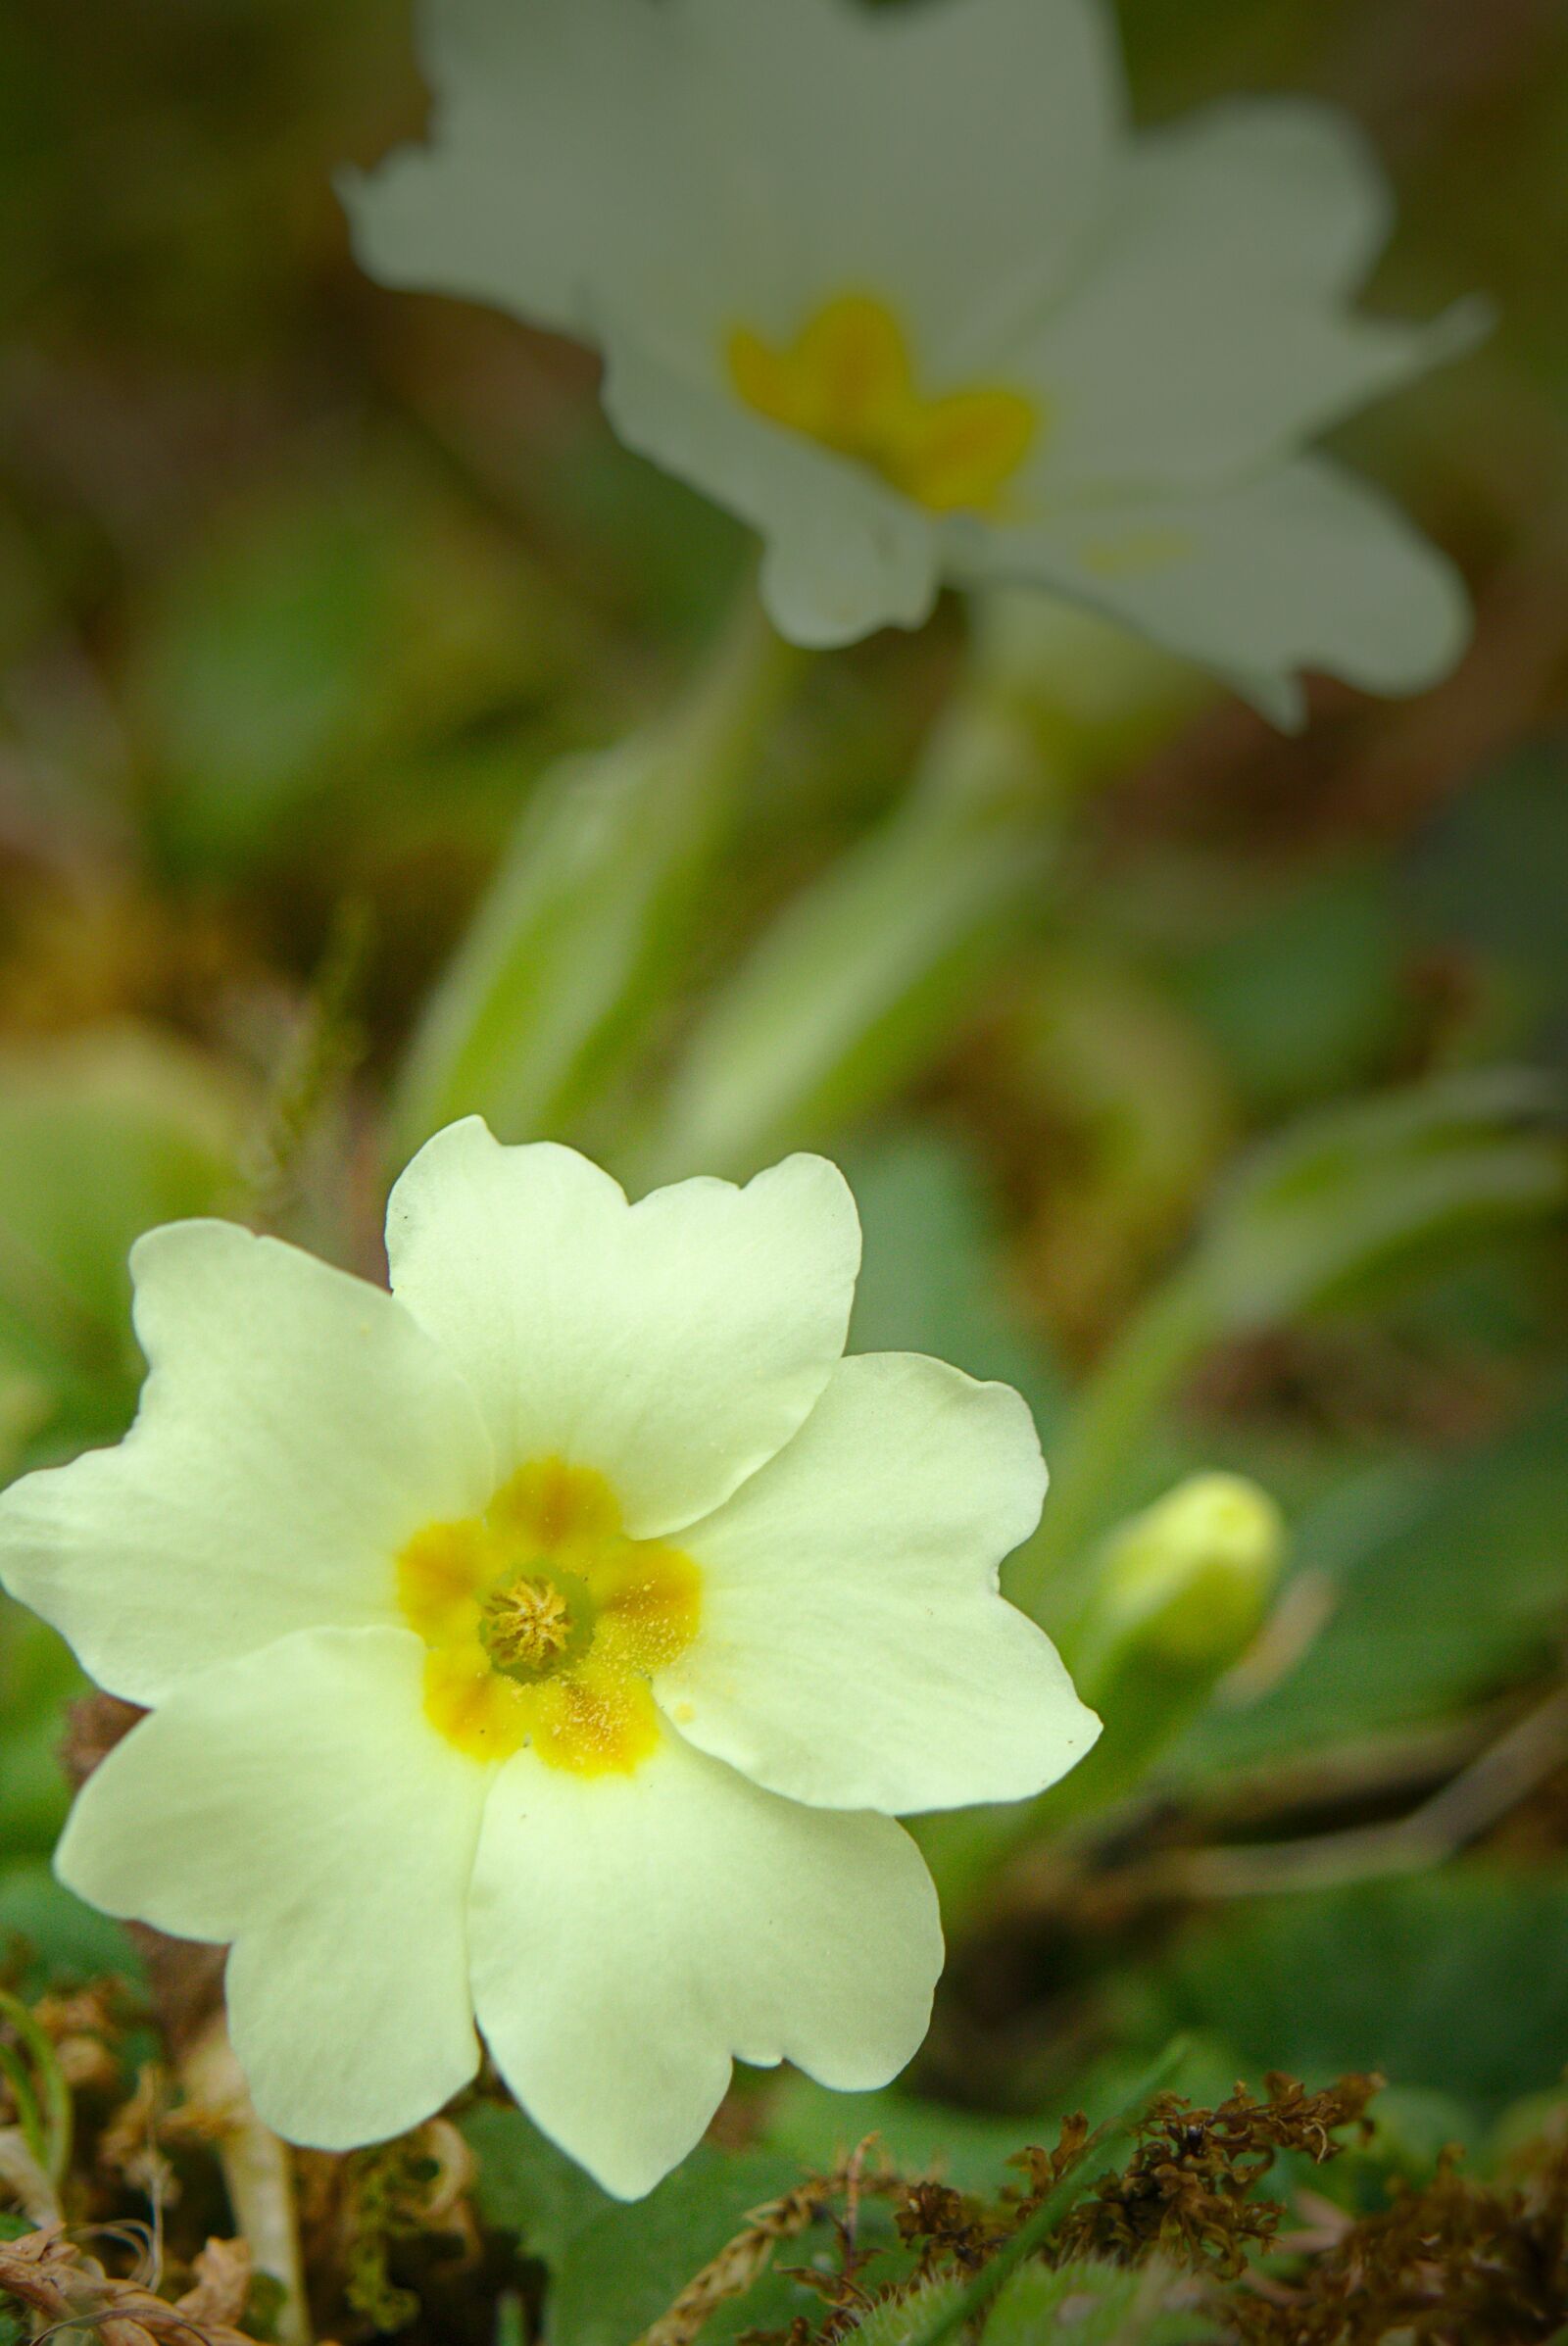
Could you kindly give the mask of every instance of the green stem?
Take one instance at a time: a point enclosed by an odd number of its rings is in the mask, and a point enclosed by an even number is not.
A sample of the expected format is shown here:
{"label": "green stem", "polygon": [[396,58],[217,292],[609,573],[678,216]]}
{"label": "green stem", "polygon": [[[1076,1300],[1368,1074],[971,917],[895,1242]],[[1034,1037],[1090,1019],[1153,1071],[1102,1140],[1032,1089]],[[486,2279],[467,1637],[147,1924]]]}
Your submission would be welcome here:
{"label": "green stem", "polygon": [[1032,904],[1049,889],[1058,825],[1052,815],[1062,778],[1042,761],[1024,726],[970,685],[960,689],[925,753],[907,795],[894,812],[785,907],[714,999],[632,1155],[638,1183],[655,1183],[697,1171],[744,1175],[790,1148],[817,1140],[881,1104],[952,1027]]}
{"label": "green stem", "polygon": [[1083,1599],[1094,1561],[1094,1541],[1115,1512],[1127,1465],[1177,1384],[1208,1344],[1213,1328],[1203,1283],[1189,1269],[1182,1269],[1153,1294],[1114,1343],[1080,1398],[1054,1461],[1054,1479],[1039,1531],[1008,1566],[1007,1592],[1012,1601],[1054,1631],[1071,1623]]}
{"label": "green stem", "polygon": [[679,957],[702,901],[703,884],[721,841],[737,789],[808,656],[777,637],[749,584],[736,614],[677,705],[616,746],[564,760],[535,786],[499,870],[427,1006],[393,1106],[393,1150],[400,1163],[435,1130],[466,1113],[483,1112],[509,1140],[562,1132],[613,1069]]}
{"label": "green stem", "polygon": [[967,660],[900,806],[785,907],[712,998],[629,1156],[639,1187],[699,1171],[745,1175],[790,1148],[827,1142],[840,1127],[878,1109],[953,1032],[992,969],[1052,902],[1074,806],[1086,788],[1185,721],[1194,694],[1189,673],[1118,631],[1081,621],[1068,610],[1039,630],[997,629],[995,598],[978,606]]}
{"label": "green stem", "polygon": [[40,2109],[25,2064],[14,2048],[0,2041],[0,2075],[4,2079],[16,2109],[18,2126],[30,2156],[38,2167],[47,2172],[50,2164]]}
{"label": "green stem", "polygon": [[28,2109],[40,2143],[36,2155],[57,2189],[69,2170],[74,2130],[74,2104],[53,2040],[25,2005],[14,1995],[0,1989],[0,2019],[12,2025],[31,2062],[35,2086],[19,2068],[7,2047],[0,2047],[24,2130],[28,2128]]}
{"label": "green stem", "polygon": [[707,661],[666,719],[674,745],[702,769],[709,797],[722,797],[755,756],[760,743],[809,664],[810,654],[780,637],[765,614],[749,578]]}

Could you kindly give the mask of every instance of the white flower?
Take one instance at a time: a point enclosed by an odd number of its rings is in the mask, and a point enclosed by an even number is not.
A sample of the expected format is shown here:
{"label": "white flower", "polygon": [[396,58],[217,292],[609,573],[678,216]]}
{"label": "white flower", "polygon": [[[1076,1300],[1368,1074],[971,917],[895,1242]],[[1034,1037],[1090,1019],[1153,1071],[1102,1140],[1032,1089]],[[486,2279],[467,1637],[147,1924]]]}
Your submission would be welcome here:
{"label": "white flower", "polygon": [[429,2115],[475,2074],[479,2028],[503,2076],[541,2126],[616,2194],[642,2194],[694,2145],[726,2088],[732,2060],[795,2063],[841,2089],[884,2083],[918,2047],[943,1953],[931,1881],[894,1814],[1033,1794],[1072,1766],[1097,1734],[1045,1635],[997,1595],[998,1563],[1036,1524],[1046,1480],[1030,1416],[1016,1393],[914,1355],[842,1356],[859,1248],[854,1201],[831,1164],[797,1155],[747,1186],[695,1179],[629,1204],[612,1179],[563,1147],[502,1148],[476,1118],[438,1134],[402,1176],[388,1210],[391,1295],[277,1242],[212,1220],[158,1229],[135,1247],[136,1326],[151,1366],[138,1422],[120,1446],[24,1479],[0,1499],[0,1570],[9,1588],[61,1628],[101,1686],[151,1710],[82,1789],[57,1855],[62,1879],[94,1904],[187,1937],[233,1944],[226,1979],[232,2037],[264,2118],[294,2141],[338,2148],[391,2135]]}
{"label": "white flower", "polygon": [[765,538],[763,596],[786,636],[824,645],[926,617],[941,579],[1040,585],[1098,608],[1226,676],[1280,717],[1298,712],[1297,667],[1320,666],[1385,692],[1419,687],[1452,663],[1467,629],[1458,580],[1390,506],[1328,460],[1299,453],[1308,438],[1473,339],[1473,310],[1422,329],[1354,316],[1348,305],[1389,234],[1390,205],[1377,166],[1341,117],[1305,102],[1230,102],[1152,135],[1129,132],[1108,18],[1095,0],[932,0],[873,13],[854,0],[426,0],[423,54],[435,96],[432,137],[345,187],[362,261],[380,279],[482,299],[602,349],[607,409],[622,438],[753,522]]}

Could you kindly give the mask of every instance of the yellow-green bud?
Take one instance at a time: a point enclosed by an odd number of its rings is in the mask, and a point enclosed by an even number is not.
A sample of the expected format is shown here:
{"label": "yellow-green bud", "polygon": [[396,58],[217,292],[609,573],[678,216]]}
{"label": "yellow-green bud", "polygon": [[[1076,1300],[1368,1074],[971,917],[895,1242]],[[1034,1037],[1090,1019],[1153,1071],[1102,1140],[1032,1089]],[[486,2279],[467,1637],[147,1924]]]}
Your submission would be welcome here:
{"label": "yellow-green bud", "polygon": [[1262,1625],[1282,1569],[1287,1533],[1279,1509],[1266,1492],[1244,1478],[1210,1472],[1191,1478],[1112,1532],[1100,1552],[1091,1593],[1066,1654],[1080,1694],[1104,1720],[1102,1741],[1059,1787],[1046,1796],[1056,1819],[1109,1804],[1141,1784],[1208,1701],[1216,1682],[1241,1658]]}
{"label": "yellow-green bud", "polygon": [[1101,1565],[1096,1607],[1103,1628],[1119,1643],[1128,1637],[1174,1663],[1224,1668],[1243,1652],[1260,1627],[1283,1566],[1286,1533],[1280,1510],[1265,1491],[1242,1477],[1209,1472],[1187,1480],[1111,1537]]}
{"label": "yellow-green bud", "polygon": [[1247,1649],[1263,1622],[1282,1569],[1287,1533],[1279,1509],[1267,1493],[1251,1482],[1229,1474],[1207,1473],[1189,1479],[1110,1534],[1102,1548],[1071,1659],[1081,1693],[1109,1720],[1120,1702],[1142,1710],[1158,1684],[1161,1702],[1197,1700]]}
{"label": "yellow-green bud", "polygon": [[[1263,1625],[1283,1567],[1287,1535],[1282,1513],[1267,1492],[1245,1478],[1208,1472],[1184,1481],[1145,1511],[1114,1528],[1100,1549],[1084,1610],[1062,1642],[1079,1695],[1102,1717],[1103,1732],[1092,1751],[1028,1812],[1035,1832],[1057,1832],[1122,1800],[1146,1783],[1210,1700],[1215,1686],[1244,1654]],[[966,1842],[940,1818],[922,1822],[920,1838],[946,1898],[978,1893],[984,1841],[970,1830]]]}

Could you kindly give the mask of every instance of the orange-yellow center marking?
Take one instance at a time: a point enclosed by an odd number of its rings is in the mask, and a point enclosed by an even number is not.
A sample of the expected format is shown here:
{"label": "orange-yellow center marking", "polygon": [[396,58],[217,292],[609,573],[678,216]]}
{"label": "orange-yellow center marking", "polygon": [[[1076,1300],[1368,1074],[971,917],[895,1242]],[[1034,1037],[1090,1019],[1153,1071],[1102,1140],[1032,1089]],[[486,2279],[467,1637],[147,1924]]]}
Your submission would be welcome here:
{"label": "orange-yellow center marking", "polygon": [[581,1773],[631,1772],[657,1744],[660,1730],[649,1678],[683,1651],[697,1632],[701,1579],[690,1558],[667,1543],[627,1539],[612,1491],[598,1474],[552,1459],[528,1464],[511,1478],[480,1517],[428,1525],[411,1540],[398,1558],[398,1593],[404,1616],[427,1643],[423,1700],[430,1722],[459,1749],[479,1760],[502,1760],[528,1742],[547,1763]]}
{"label": "orange-yellow center marking", "polygon": [[908,344],[896,315],[875,296],[851,291],[833,298],[816,311],[788,344],[773,345],[747,326],[737,326],[727,337],[726,356],[732,384],[745,403],[767,418],[870,466],[908,498],[932,511],[994,513],[1036,440],[1042,421],[1041,403],[1005,386],[976,385],[930,397],[917,388]]}

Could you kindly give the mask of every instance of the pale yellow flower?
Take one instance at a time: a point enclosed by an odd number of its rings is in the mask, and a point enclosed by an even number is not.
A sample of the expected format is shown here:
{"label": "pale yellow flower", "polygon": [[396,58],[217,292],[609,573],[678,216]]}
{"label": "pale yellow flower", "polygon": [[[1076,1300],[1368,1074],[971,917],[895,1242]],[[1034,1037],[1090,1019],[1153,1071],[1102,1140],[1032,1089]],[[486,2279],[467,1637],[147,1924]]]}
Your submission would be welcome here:
{"label": "pale yellow flower", "polygon": [[831,1164],[797,1155],[748,1185],[691,1180],[630,1204],[611,1178],[563,1147],[503,1148],[473,1119],[438,1134],[397,1184],[387,1218],[392,1294],[220,1221],[171,1225],[136,1246],[136,1326],[151,1366],[137,1424],[119,1446],[26,1478],[0,1498],[0,1576],[66,1635],[101,1686],[151,1710],[83,1788],[57,1855],[62,1879],[96,1905],[193,1939],[234,1943],[226,1979],[232,2036],[263,2116],[291,2140],[338,2149],[394,2134],[429,2115],[475,2074],[481,2031],[506,2080],[542,2127],[617,2194],[646,2192],[700,2137],[727,2085],[731,2061],[795,2062],[833,2087],[874,2087],[903,2068],[922,2037],[943,1952],[931,1881],[894,1814],[1030,1795],[1065,1772],[1097,1734],[1045,1635],[998,1595],[998,1564],[1035,1526],[1046,1479],[1030,1415],[1017,1394],[915,1355],[843,1356],[859,1246],[853,1198]]}
{"label": "pale yellow flower", "polygon": [[1298,713],[1298,668],[1325,667],[1378,691],[1408,691],[1441,675],[1465,642],[1468,607],[1453,572],[1387,502],[1330,460],[1302,453],[1312,436],[1473,340],[1473,309],[1422,328],[1357,315],[1349,305],[1390,232],[1390,203],[1376,163],[1346,120],[1315,104],[1271,100],[1226,103],[1149,135],[1128,130],[1111,13],[1097,0],[927,0],[873,12],[853,0],[426,0],[420,47],[435,100],[430,138],[345,186],[362,261],[380,279],[489,301],[603,351],[606,408],[622,438],[751,522],[764,538],[763,594],[779,629],[804,644],[830,644],[927,616],[941,582],[1035,585],[1100,610],[1224,675],[1282,720]]}

